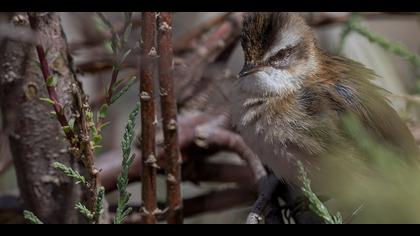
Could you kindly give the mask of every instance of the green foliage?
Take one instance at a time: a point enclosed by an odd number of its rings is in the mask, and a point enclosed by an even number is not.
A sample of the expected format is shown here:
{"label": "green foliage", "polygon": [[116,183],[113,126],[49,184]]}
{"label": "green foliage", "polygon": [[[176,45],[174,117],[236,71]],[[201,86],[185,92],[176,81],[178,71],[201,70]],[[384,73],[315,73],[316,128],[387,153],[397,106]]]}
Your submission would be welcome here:
{"label": "green foliage", "polygon": [[312,190],[310,185],[310,181],[304,168],[302,163],[298,161],[300,177],[299,175],[300,180],[302,183],[302,188],[301,188],[305,197],[309,200],[309,208],[319,216],[328,224],[341,224],[343,223],[342,218],[340,212],[335,215],[331,215],[328,210],[322,202]]}
{"label": "green foliage", "polygon": [[417,67],[420,66],[420,56],[415,53],[411,52],[405,45],[398,43],[394,43],[387,40],[387,39],[380,35],[373,33],[367,28],[362,26],[360,22],[360,17],[354,12],[346,24],[341,34],[339,46],[337,50],[338,53],[341,52],[344,44],[344,42],[350,32],[356,32],[368,39],[371,42],[377,44],[387,51],[395,54],[409,61],[413,65]]}
{"label": "green foliage", "polygon": [[129,23],[123,34],[123,39],[124,43],[128,41],[129,35],[131,34],[132,30],[132,23]]}
{"label": "green foliage", "polygon": [[91,212],[86,206],[79,202],[75,205],[75,209],[77,210],[84,216],[89,220],[93,220],[94,216],[95,216],[94,213]]}
{"label": "green foliage", "polygon": [[[49,98],[41,97],[43,98],[40,98],[38,99],[52,105],[55,105],[55,102]],[[55,112],[54,113],[55,115]]]}
{"label": "green foliage", "polygon": [[65,134],[66,132],[66,134],[70,132],[71,130],[70,126],[64,126],[62,127],[64,132]]}
{"label": "green foliage", "polygon": [[98,119],[102,119],[106,117],[108,111],[108,107],[110,107],[106,104],[103,104],[100,108],[98,115],[97,119],[98,117]]}
{"label": "green foliage", "polygon": [[98,195],[96,202],[95,217],[97,220],[102,214],[104,209],[103,208],[103,200],[105,196],[105,190],[103,186],[102,186],[99,188]]}
{"label": "green foliage", "polygon": [[31,65],[38,68],[41,68],[41,64],[40,63],[37,59],[33,59],[32,61],[31,59]]}
{"label": "green foliage", "polygon": [[[351,138],[351,150],[345,147],[346,143],[340,143],[337,152],[320,159],[319,168],[325,175],[325,182],[321,178],[322,188],[334,197],[333,207],[339,207],[341,213],[345,212],[345,223],[350,217],[352,223],[419,223],[420,215],[420,182],[420,164],[417,158],[403,153],[399,148],[377,136],[364,126],[357,117],[349,115],[343,117],[343,133]],[[354,212],[351,216],[347,216],[350,212]]]}
{"label": "green foliage", "polygon": [[81,174],[74,170],[70,167],[68,167],[65,165],[59,162],[54,162],[52,165],[52,167],[61,171],[65,173],[66,175],[74,180],[76,184],[82,183],[83,185],[87,185],[87,183],[85,179]]}
{"label": "green foliage", "polygon": [[[121,55],[121,50],[123,50],[126,43],[132,31],[132,12],[124,12],[124,26],[121,33],[117,32],[114,28],[112,24],[104,14],[99,12],[94,20],[96,21],[96,24],[101,31],[109,31],[111,34],[111,40],[105,43],[107,47],[113,55],[112,80],[111,84],[109,86],[112,92],[114,92],[114,89],[119,82],[122,82],[117,80],[118,74],[124,62],[131,53],[133,49],[129,49]],[[117,95],[113,96],[111,94],[107,94],[107,104],[103,104],[100,109],[96,117],[97,121],[96,121],[99,127],[92,125],[92,146],[94,150],[102,146],[99,144],[102,140],[101,130],[109,123],[101,124],[107,115],[108,107],[118,99],[124,94],[125,94],[133,83],[131,80]]]}
{"label": "green foliage", "polygon": [[112,103],[114,103],[127,92],[136,81],[136,77],[134,75],[133,78],[120,90],[117,94],[112,97],[111,102]]}
{"label": "green foliage", "polygon": [[353,13],[349,19],[346,23],[340,35],[340,38],[337,49],[335,51],[336,54],[341,54],[343,50],[345,44],[345,40],[346,40],[348,35],[352,32],[352,24],[353,26],[356,22],[358,18],[356,13]]}
{"label": "green foliage", "polygon": [[68,123],[69,125],[69,127],[72,131],[74,128],[75,120],[74,116],[73,118],[69,119]]}
{"label": "green foliage", "polygon": [[125,43],[127,42],[130,34],[131,34],[132,30],[132,25],[131,21],[132,17],[132,12],[124,12],[124,26],[123,41]]}
{"label": "green foliage", "polygon": [[[120,53],[120,50],[123,48],[129,37],[132,31],[132,25],[131,21],[132,17],[132,12],[124,12],[124,27],[121,34],[117,33],[113,26],[106,16],[102,13],[97,13],[98,18],[94,18],[100,30],[104,31],[107,29],[111,34],[111,39],[108,44],[110,47],[112,52],[117,58]],[[124,60],[118,61],[120,60],[114,60],[114,70],[119,70],[121,64]],[[130,50],[124,54],[130,54]]]}
{"label": "green foliage", "polygon": [[126,51],[121,58],[120,63],[118,64],[122,64],[127,58],[131,53],[132,51],[132,49],[130,49]]}
{"label": "green foliage", "polygon": [[48,77],[46,82],[48,87],[53,87],[57,86],[58,81],[58,77],[53,75],[52,75]]}
{"label": "green foliage", "polygon": [[[75,205],[75,209],[76,209],[83,215],[88,219],[94,222],[97,218],[98,219],[103,212],[103,202],[105,195],[105,190],[103,186],[101,186],[98,191],[98,194],[96,200],[94,212],[93,212],[80,202]],[[90,185],[86,182],[85,178],[76,171],[71,168],[64,165],[64,164],[57,162],[55,162],[51,165],[55,168],[62,171],[63,172],[69,177],[77,184],[81,183],[85,185],[87,188]]]}
{"label": "green foliage", "polygon": [[25,219],[29,221],[32,224],[42,224],[44,223],[40,220],[39,219],[33,212],[26,210],[24,210],[23,214]]}
{"label": "green foliage", "polygon": [[118,205],[114,222],[116,224],[122,224],[127,216],[129,215],[133,208],[127,206],[129,199],[131,195],[126,189],[128,185],[128,175],[129,169],[134,159],[134,154],[131,154],[131,146],[134,138],[136,119],[140,109],[140,102],[137,102],[135,109],[130,113],[127,125],[126,124],[124,135],[123,134],[122,147],[123,154],[122,163],[122,169],[121,173],[118,177],[117,182],[117,186],[119,194]]}
{"label": "green foliage", "polygon": [[96,25],[97,26],[99,30],[104,31],[109,30],[113,31],[113,27],[111,23],[103,13],[97,13],[98,18],[94,18]]}

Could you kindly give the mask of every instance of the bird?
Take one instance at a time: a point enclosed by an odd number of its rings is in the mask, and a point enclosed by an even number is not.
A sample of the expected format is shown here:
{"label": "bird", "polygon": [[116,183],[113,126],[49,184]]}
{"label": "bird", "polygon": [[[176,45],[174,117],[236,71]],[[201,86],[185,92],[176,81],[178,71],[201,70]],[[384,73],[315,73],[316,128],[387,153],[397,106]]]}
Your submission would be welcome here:
{"label": "bird", "polygon": [[[384,147],[394,154],[392,158],[409,166],[418,166],[419,150],[412,135],[406,125],[389,103],[389,92],[374,84],[374,80],[380,78],[374,72],[360,63],[347,58],[331,54],[320,48],[314,33],[303,17],[298,13],[276,12],[255,12],[244,15],[241,37],[241,44],[244,55],[244,64],[235,81],[229,96],[232,124],[266,167],[280,180],[299,189],[302,184],[299,175],[300,164],[307,171],[316,193],[339,198],[347,191],[342,189],[356,183],[362,185],[365,178],[381,175],[375,166],[375,161],[368,147],[371,143],[374,149]],[[363,191],[359,192],[358,200],[363,199]],[[379,159],[386,158],[379,155]]]}

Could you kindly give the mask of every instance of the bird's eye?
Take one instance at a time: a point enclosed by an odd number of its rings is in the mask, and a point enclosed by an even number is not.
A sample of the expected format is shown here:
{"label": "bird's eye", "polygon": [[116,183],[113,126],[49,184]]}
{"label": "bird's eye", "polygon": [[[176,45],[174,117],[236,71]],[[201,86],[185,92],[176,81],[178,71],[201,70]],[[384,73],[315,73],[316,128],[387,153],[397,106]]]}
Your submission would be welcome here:
{"label": "bird's eye", "polygon": [[274,56],[273,58],[277,59],[281,59],[285,58],[289,56],[291,52],[291,47],[287,47],[287,48],[282,49],[277,52]]}
{"label": "bird's eye", "polygon": [[280,65],[285,63],[288,59],[291,54],[292,50],[291,46],[280,50],[275,54],[271,57],[269,61],[271,65],[276,66],[280,66]]}

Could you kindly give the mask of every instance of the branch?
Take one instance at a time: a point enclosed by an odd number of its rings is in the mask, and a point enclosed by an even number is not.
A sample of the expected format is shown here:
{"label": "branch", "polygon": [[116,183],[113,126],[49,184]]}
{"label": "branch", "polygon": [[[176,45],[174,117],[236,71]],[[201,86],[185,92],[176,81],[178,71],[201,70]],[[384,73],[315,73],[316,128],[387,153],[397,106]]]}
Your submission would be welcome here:
{"label": "branch", "polygon": [[158,19],[159,67],[159,76],[162,117],[162,122],[164,137],[164,149],[166,160],[167,188],[168,214],[167,223],[179,224],[183,222],[182,213],[181,178],[181,158],[178,143],[177,126],[177,111],[173,77],[173,62],[172,39],[172,13],[168,12],[160,12]]}
{"label": "branch", "polygon": [[[77,140],[73,131],[69,124],[68,120],[65,116],[63,107],[59,101],[56,89],[57,82],[57,78],[51,75],[50,71],[43,46],[41,44],[38,39],[37,43],[36,48],[38,59],[39,59],[40,67],[48,92],[49,98],[52,102],[56,117],[60,124],[70,144],[74,149],[78,149]],[[28,17],[31,29],[37,31],[38,29],[37,24],[38,20],[35,14],[29,13]]]}
{"label": "branch", "polygon": [[[82,162],[89,175],[88,181],[89,183],[87,205],[90,210],[94,210],[96,206],[98,178],[98,172],[95,167],[94,162],[94,157],[90,137],[91,127],[87,113],[91,112],[79,83],[73,84],[71,90],[73,94],[78,111],[79,116],[75,116],[73,122],[71,123],[66,119],[64,108],[59,101],[56,89],[58,82],[58,78],[50,74],[50,70],[43,46],[38,42],[36,48],[41,70],[49,96],[49,100],[45,99],[54,105],[55,115],[61,126],[71,146],[71,152],[75,158]],[[38,25],[39,21],[39,17],[34,13],[28,13],[28,17],[31,28],[35,31],[40,30]],[[74,124],[77,120],[78,129],[77,137],[74,132]]]}
{"label": "branch", "polygon": [[183,57],[183,63],[187,68],[184,70],[180,69],[175,71],[175,77],[177,80],[176,88],[178,93],[177,98],[178,105],[181,106],[191,99],[195,94],[195,90],[200,87],[201,81],[202,83],[203,73],[207,65],[215,61],[219,55],[232,45],[233,42],[237,42],[240,37],[242,17],[243,13],[234,13],[225,18],[222,24],[217,25],[203,35],[198,40],[197,46],[194,51],[186,53]]}
{"label": "branch", "polygon": [[[118,151],[116,152],[110,152],[103,155],[98,159],[98,168],[101,169],[100,175],[101,175],[102,184],[105,188],[107,192],[112,191],[116,189],[116,176],[118,176],[121,171],[121,161],[120,157],[122,152]],[[193,114],[179,119],[178,136],[178,140],[180,149],[182,150],[186,148],[193,143],[195,135],[195,129],[198,125],[213,119],[216,117],[203,114]],[[129,177],[130,181],[136,180],[140,179],[140,176],[142,172],[142,153],[138,149],[135,153],[135,159],[129,171]],[[163,149],[158,149],[157,162],[156,164],[159,166],[164,167],[165,164],[164,153]]]}
{"label": "branch", "polygon": [[196,135],[196,144],[204,148],[216,148],[224,150],[233,152],[239,155],[247,164],[251,168],[254,178],[254,183],[256,183],[263,177],[267,174],[261,162],[258,158],[253,152],[245,143],[240,135],[232,132],[225,129],[214,127],[210,125],[203,125],[197,128]]}
{"label": "branch", "polygon": [[113,54],[112,71],[111,75],[111,79],[105,98],[105,103],[102,104],[101,109],[103,112],[99,114],[96,125],[96,132],[99,137],[106,115],[108,107],[114,102],[113,94],[117,83],[118,76],[123,64],[128,57],[131,53],[132,49],[130,49],[125,52],[121,52],[126,44],[128,37],[131,33],[132,27],[131,19],[132,13],[125,13],[125,17],[124,26],[121,35],[117,32],[109,21],[103,13],[98,13],[98,15],[103,22],[109,29],[111,33],[111,46]]}
{"label": "branch", "polygon": [[[5,40],[0,46],[0,64],[4,65],[0,70],[0,95],[3,123],[10,147],[11,155],[15,164],[16,174],[19,190],[26,209],[31,210],[45,223],[87,223],[84,219],[80,217],[74,209],[75,202],[79,200],[85,192],[62,173],[51,167],[51,163],[59,159],[63,163],[74,169],[79,169],[78,159],[73,158],[68,150],[70,144],[62,138],[63,134],[62,127],[55,116],[51,116],[52,107],[39,99],[49,97],[44,77],[40,68],[39,58],[35,46],[19,42]],[[68,51],[66,40],[61,27],[59,15],[54,13],[47,13],[41,16],[37,15],[35,24],[38,33],[34,37],[39,42],[48,42],[48,51],[47,58],[53,58],[56,63],[44,64],[44,72],[57,71],[58,78],[56,89],[57,98],[65,111],[79,110],[72,91],[81,89],[72,70],[71,58]],[[29,27],[27,13],[13,13],[9,20],[12,24]],[[49,71],[45,70],[48,66]]]}
{"label": "branch", "polygon": [[[228,188],[228,189],[207,193],[199,196],[183,200],[184,209],[184,217],[192,217],[200,214],[212,212],[216,212],[225,210],[240,206],[252,202],[255,198],[255,194],[251,191],[246,189],[238,188]],[[135,212],[129,216],[126,221],[127,224],[137,224],[142,222],[142,215],[134,213],[143,207],[141,206],[131,206]],[[159,221],[165,220],[167,216],[167,212],[163,212],[156,215]],[[116,207],[111,205],[110,210],[115,211]],[[158,204],[163,207],[163,204]]]}
{"label": "branch", "polygon": [[280,183],[280,181],[273,175],[269,175],[262,178],[261,178],[258,184],[259,186],[259,195],[257,200],[254,204],[251,211],[248,216],[246,222],[246,224],[261,224],[264,219],[264,213],[272,200],[272,199],[276,197],[275,194],[276,190]]}
{"label": "branch", "polygon": [[148,224],[152,224],[156,223],[156,218],[155,216],[159,211],[157,207],[156,192],[156,169],[159,168],[156,162],[155,145],[155,128],[156,122],[153,87],[155,75],[155,57],[157,56],[155,43],[156,23],[156,12],[142,12],[142,26],[141,41],[143,44],[141,48],[140,83],[141,117],[141,125],[142,129],[141,134],[141,147],[143,160],[142,183],[142,198],[144,205],[141,212],[142,212],[144,223]]}

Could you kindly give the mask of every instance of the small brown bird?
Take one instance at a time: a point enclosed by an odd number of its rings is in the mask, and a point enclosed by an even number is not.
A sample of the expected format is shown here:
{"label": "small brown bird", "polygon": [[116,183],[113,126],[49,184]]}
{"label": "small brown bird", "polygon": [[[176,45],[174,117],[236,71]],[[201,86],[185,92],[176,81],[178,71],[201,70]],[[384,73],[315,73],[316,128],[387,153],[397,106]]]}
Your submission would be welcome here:
{"label": "small brown bird", "polygon": [[[291,185],[299,186],[298,162],[302,163],[312,179],[314,191],[321,194],[334,195],[330,182],[338,180],[342,185],[351,179],[363,178],[373,173],[366,140],[359,139],[355,135],[362,135],[362,139],[370,136],[376,145],[384,145],[398,155],[400,159],[409,163],[419,157],[419,151],[410,132],[395,110],[392,109],[385,98],[386,92],[370,82],[377,77],[374,72],[368,69],[361,64],[346,58],[331,55],[319,48],[314,34],[301,16],[296,13],[251,13],[244,18],[241,40],[245,58],[245,63],[235,84],[231,99],[232,119],[233,123],[244,139],[267,167],[280,179]],[[355,162],[361,160],[366,164],[351,167]],[[361,129],[355,128],[354,123],[359,124]]]}

